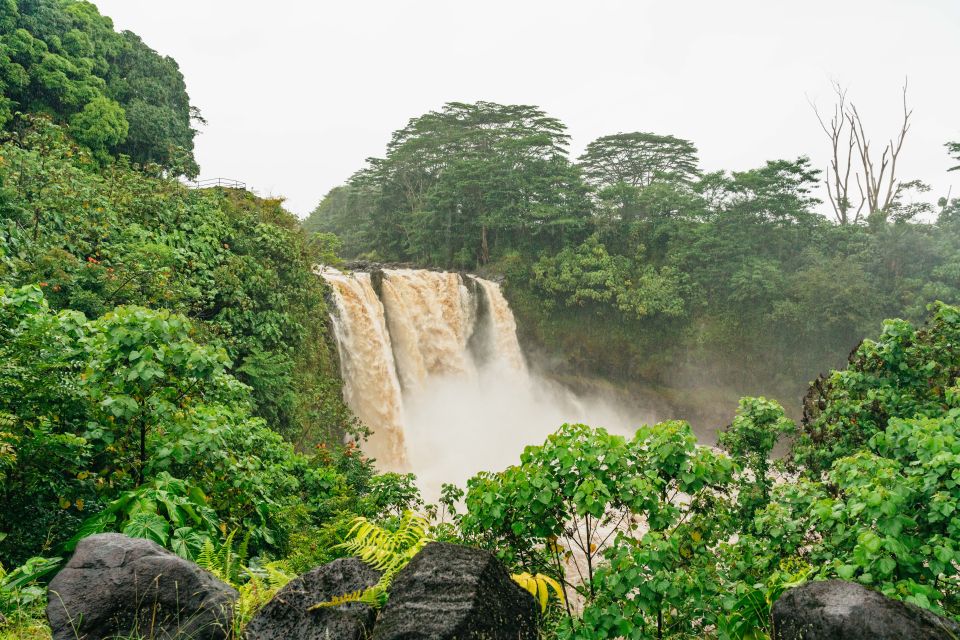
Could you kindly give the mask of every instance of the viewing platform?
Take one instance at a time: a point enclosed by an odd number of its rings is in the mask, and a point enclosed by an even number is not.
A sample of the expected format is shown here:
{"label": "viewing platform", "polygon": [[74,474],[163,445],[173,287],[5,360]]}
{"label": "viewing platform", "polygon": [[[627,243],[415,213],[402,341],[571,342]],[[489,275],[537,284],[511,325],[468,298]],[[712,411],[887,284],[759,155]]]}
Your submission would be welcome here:
{"label": "viewing platform", "polygon": [[246,183],[238,180],[226,178],[210,178],[212,179],[207,179],[189,182],[187,184],[192,188],[199,189],[220,187],[221,188],[240,189],[245,190],[247,187]]}

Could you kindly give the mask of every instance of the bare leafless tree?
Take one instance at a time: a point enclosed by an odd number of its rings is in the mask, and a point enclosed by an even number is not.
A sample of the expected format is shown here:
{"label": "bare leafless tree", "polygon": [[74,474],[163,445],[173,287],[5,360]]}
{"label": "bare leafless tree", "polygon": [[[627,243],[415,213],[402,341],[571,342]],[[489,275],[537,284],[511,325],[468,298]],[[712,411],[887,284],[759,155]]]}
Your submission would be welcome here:
{"label": "bare leafless tree", "polygon": [[830,140],[832,154],[825,181],[829,199],[838,223],[845,225],[859,221],[864,202],[862,200],[856,210],[851,215],[850,180],[853,164],[853,152],[855,141],[852,130],[847,127],[847,111],[846,90],[835,81],[834,88],[837,99],[832,116],[827,123],[815,104],[810,102],[822,128]]}
{"label": "bare leafless tree", "polygon": [[[886,217],[900,194],[904,185],[897,175],[897,163],[909,128],[912,111],[907,104],[907,85],[905,81],[902,92],[903,112],[902,125],[896,138],[891,138],[883,150],[877,163],[859,111],[853,103],[847,101],[847,90],[838,83],[834,82],[834,91],[837,97],[831,117],[827,120],[812,101],[812,107],[822,128],[831,143],[831,157],[824,181],[836,221],[841,225],[855,224],[864,219],[864,215]],[[856,187],[856,194],[852,190],[851,177]]]}

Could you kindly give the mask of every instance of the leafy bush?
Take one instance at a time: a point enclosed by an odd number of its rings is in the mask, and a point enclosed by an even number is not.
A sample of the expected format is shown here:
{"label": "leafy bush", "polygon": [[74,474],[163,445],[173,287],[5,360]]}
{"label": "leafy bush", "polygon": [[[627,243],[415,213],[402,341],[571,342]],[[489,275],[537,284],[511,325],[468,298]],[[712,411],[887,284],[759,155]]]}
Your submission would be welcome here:
{"label": "leafy bush", "polygon": [[738,503],[743,512],[739,515],[747,524],[751,521],[756,511],[767,505],[773,480],[770,475],[771,465],[770,457],[778,441],[784,436],[793,434],[796,428],[793,422],[786,417],[779,403],[762,398],[745,397],[740,400],[739,407],[731,425],[719,435],[718,444],[744,467],[739,477]]}
{"label": "leafy bush", "polygon": [[73,538],[65,543],[64,548],[71,552],[80,540],[90,535],[107,531],[117,531],[129,536],[148,539],[170,549],[182,557],[192,559],[197,557],[206,542],[220,537],[221,528],[217,515],[207,504],[207,497],[196,487],[192,487],[164,472],[148,484],[124,493],[105,507],[100,513],[84,522]]}
{"label": "leafy bush", "polygon": [[[495,549],[508,563],[531,568],[543,567],[569,588],[576,589],[588,601],[580,624],[570,619],[563,633],[572,637],[596,638],[645,633],[702,618],[709,605],[703,589],[719,589],[712,583],[707,585],[715,558],[711,549],[727,532],[717,514],[722,511],[734,468],[730,458],[696,446],[696,439],[686,422],[668,422],[641,428],[631,440],[582,425],[564,425],[540,447],[527,447],[520,465],[495,474],[482,473],[468,481],[467,508],[462,524],[468,538]],[[573,568],[567,562],[576,555],[584,563]],[[678,611],[685,612],[680,620],[668,619]]]}
{"label": "leafy bush", "polygon": [[942,417],[893,418],[884,430],[874,435],[862,450],[834,462],[825,484],[801,484],[799,490],[811,492],[815,496],[809,522],[818,535],[810,540],[810,563],[825,567],[825,573],[873,587],[888,595],[943,613],[960,614],[960,591],[957,584],[960,531],[960,493],[957,482],[960,472],[960,407],[956,391],[948,391],[950,409]]}
{"label": "leafy bush", "polygon": [[805,402],[804,426],[794,448],[795,461],[813,473],[826,471],[834,461],[856,451],[867,443],[874,434],[884,430],[891,418],[933,417],[944,414],[949,404],[947,395],[960,373],[960,311],[955,307],[936,302],[931,308],[931,316],[924,327],[918,328],[903,320],[886,320],[878,340],[865,340],[851,355],[849,365],[814,385]]}
{"label": "leafy bush", "polygon": [[39,626],[37,621],[43,618],[46,601],[46,589],[37,582],[58,567],[61,559],[36,557],[30,559],[22,565],[7,572],[0,564],[0,635],[10,628],[18,632],[26,628]]}

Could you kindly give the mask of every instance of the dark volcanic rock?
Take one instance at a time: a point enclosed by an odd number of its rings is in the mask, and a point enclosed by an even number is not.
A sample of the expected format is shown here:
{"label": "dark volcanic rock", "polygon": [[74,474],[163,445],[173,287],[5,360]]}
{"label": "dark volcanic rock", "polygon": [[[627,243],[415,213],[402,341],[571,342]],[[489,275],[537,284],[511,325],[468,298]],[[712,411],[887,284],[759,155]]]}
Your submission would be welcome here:
{"label": "dark volcanic rock", "polygon": [[513,581],[502,564],[490,552],[446,543],[430,543],[393,580],[388,601],[382,612],[373,636],[374,640],[534,640],[537,636],[537,606],[533,598]]}
{"label": "dark volcanic rock", "polygon": [[235,590],[195,564],[181,558],[150,541],[107,532],[80,540],[72,558],[49,585],[47,613],[54,640],[95,640],[136,634],[155,639],[188,638],[193,640],[224,639],[229,634],[233,603],[237,596]]}
{"label": "dark volcanic rock", "polygon": [[287,584],[248,624],[245,631],[245,640],[270,640],[279,639],[302,640],[362,640],[368,637],[376,617],[376,611],[366,604],[354,603],[308,611],[313,605],[330,600],[334,597],[365,589],[377,583],[381,574],[356,558],[343,558],[312,570]]}
{"label": "dark volcanic rock", "polygon": [[960,637],[960,625],[933,613],[903,602],[893,600],[857,584],[838,580],[808,583],[786,591],[774,605],[772,615],[777,640],[936,640]]}

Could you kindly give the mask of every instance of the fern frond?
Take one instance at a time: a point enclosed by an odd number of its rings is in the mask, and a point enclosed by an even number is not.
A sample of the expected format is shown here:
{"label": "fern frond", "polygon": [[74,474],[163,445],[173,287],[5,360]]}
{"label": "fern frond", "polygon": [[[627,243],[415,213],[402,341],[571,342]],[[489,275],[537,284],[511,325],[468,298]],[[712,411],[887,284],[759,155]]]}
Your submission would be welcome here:
{"label": "fern frond", "polygon": [[219,568],[225,581],[233,583],[234,569],[233,565],[234,561],[233,540],[237,530],[233,529],[226,537],[220,548],[219,559]]}
{"label": "fern frond", "polygon": [[247,530],[237,550],[237,564],[240,566],[246,566],[249,558],[249,544],[251,537],[251,531]]}
{"label": "fern frond", "polygon": [[321,607],[335,606],[347,602],[363,602],[377,608],[383,607],[388,597],[388,590],[394,576],[432,539],[429,535],[429,521],[414,514],[410,511],[405,511],[396,530],[391,531],[363,517],[355,518],[343,543],[338,545],[370,566],[382,572],[381,578],[376,585],[364,591],[349,594],[312,606],[311,610]]}
{"label": "fern frond", "polygon": [[318,609],[338,606],[349,603],[356,602],[362,602],[365,592],[369,590],[360,590],[334,597],[327,601],[319,603],[309,607],[308,611],[313,611]]}
{"label": "fern frond", "polygon": [[216,575],[217,554],[211,538],[206,538],[203,543],[201,550],[196,559],[196,563],[201,567]]}
{"label": "fern frond", "polygon": [[[273,599],[277,592],[295,577],[286,572],[286,566],[280,561],[273,561],[261,567],[241,567],[242,573],[246,578],[246,582],[240,585],[234,584],[238,591],[238,597],[234,604],[233,631],[233,638],[242,638],[246,625],[263,606]],[[240,552],[236,552],[235,558],[240,556]],[[245,546],[242,542],[241,547]]]}
{"label": "fern frond", "polygon": [[280,561],[275,561],[263,566],[267,574],[267,579],[270,586],[275,592],[286,586],[295,576],[287,572],[287,567]]}

